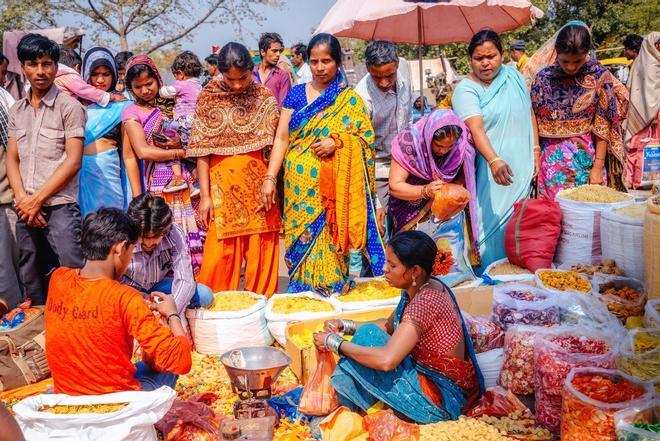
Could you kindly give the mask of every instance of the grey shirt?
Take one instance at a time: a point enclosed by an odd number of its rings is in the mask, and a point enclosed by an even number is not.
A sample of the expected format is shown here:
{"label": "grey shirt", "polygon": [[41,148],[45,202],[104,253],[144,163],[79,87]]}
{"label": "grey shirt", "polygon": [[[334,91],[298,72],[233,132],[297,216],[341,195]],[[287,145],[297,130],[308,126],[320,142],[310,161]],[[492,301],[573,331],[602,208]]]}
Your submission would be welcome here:
{"label": "grey shirt", "polygon": [[5,160],[6,152],[6,137],[8,128],[9,110],[14,102],[13,97],[4,89],[0,87],[0,204],[10,204],[13,199],[13,194],[9,184],[6,172],[6,164]]}
{"label": "grey shirt", "polygon": [[[37,109],[33,108],[30,102],[31,91],[23,98],[17,101],[10,110],[8,135],[10,139],[16,139],[20,164],[20,172],[25,190],[29,195],[41,188],[66,159],[65,142],[67,138],[84,138],[84,130],[87,118],[85,107],[70,96],[61,92],[54,84],[42,99]],[[65,186],[46,201],[43,206],[51,206],[78,202],[79,179],[77,174]]]}

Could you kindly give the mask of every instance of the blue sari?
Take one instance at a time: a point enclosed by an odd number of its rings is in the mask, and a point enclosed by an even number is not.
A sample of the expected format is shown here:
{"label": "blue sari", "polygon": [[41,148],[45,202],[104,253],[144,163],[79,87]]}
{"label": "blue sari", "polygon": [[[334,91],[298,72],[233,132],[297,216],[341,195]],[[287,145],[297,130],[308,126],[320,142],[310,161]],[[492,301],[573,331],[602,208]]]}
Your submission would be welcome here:
{"label": "blue sari", "polygon": [[494,180],[487,162],[481,154],[477,155],[476,175],[479,218],[481,222],[478,244],[481,256],[481,271],[494,261],[505,257],[504,244],[504,237],[506,225],[513,212],[513,206],[519,200],[529,196],[534,166],[533,150],[534,136],[531,115],[531,103],[529,91],[523,78],[515,67],[502,65],[499,72],[488,88],[471,80],[465,79],[458,84],[452,98],[452,107],[463,121],[475,116],[483,117],[485,131],[496,154],[509,165],[513,173],[513,183],[508,186],[500,186]]}
{"label": "blue sari", "polygon": [[[337,392],[340,404],[354,410],[358,408],[364,411],[380,401],[419,424],[428,424],[451,419],[456,421],[467,402],[462,389],[455,383],[441,373],[415,361],[409,354],[394,370],[387,372],[378,371],[364,366],[353,360],[342,356],[331,378],[331,383]],[[370,324],[361,326],[352,339],[352,343],[367,347],[381,347],[386,345],[391,336],[376,325]],[[466,350],[472,363],[479,382],[480,394],[485,390],[483,377],[477,363],[476,355],[465,323],[461,315],[461,321]],[[442,395],[443,407],[438,407],[423,393],[417,373],[421,373],[433,382]],[[394,330],[398,327],[408,302],[407,291],[402,291],[401,299],[394,313]],[[458,309],[458,304],[451,290],[439,280],[434,278],[445,287]]]}
{"label": "blue sari", "polygon": [[[81,168],[79,176],[80,183],[79,190],[79,203],[82,217],[88,213],[97,210],[102,207],[112,207],[126,210],[132,194],[119,149],[115,148],[94,155],[83,155]],[[104,108],[94,104],[87,107],[88,119],[85,128],[85,134],[84,145],[87,146],[108,134],[114,128],[121,123],[121,114],[124,108],[133,103],[130,101],[113,102]]]}

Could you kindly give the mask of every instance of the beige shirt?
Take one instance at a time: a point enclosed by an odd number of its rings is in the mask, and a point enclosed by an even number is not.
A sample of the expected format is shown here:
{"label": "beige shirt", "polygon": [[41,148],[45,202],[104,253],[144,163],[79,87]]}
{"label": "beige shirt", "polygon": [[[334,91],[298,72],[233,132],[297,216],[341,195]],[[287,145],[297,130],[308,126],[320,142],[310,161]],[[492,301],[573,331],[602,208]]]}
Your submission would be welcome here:
{"label": "beige shirt", "polygon": [[[41,188],[66,159],[65,140],[69,138],[83,138],[87,117],[85,108],[71,96],[60,92],[54,84],[42,99],[38,108],[34,109],[30,102],[31,92],[24,98],[16,102],[10,111],[8,136],[17,142],[20,165],[20,172],[25,190],[29,195]],[[79,179],[77,174],[61,190],[54,194],[45,202],[44,207],[78,202]]]}
{"label": "beige shirt", "polygon": [[[5,161],[6,149],[4,142],[0,138],[0,204],[10,204],[13,200],[13,194],[9,184],[9,181],[6,174],[6,165]],[[15,102],[12,96],[4,89],[0,87],[0,106],[2,106],[5,111],[5,115],[9,115],[9,110],[14,103]],[[4,124],[8,127],[8,120],[6,120],[0,112],[0,125]]]}

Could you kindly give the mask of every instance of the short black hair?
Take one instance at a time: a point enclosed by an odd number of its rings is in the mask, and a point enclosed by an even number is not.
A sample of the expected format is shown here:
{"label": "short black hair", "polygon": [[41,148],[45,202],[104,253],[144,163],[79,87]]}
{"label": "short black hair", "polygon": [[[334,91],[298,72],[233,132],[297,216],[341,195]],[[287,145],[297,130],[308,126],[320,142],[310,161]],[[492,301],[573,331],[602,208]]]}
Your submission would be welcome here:
{"label": "short black hair", "polygon": [[305,60],[305,63],[308,59],[307,54],[307,47],[305,44],[301,43],[296,43],[291,49],[292,52],[296,55],[301,55],[304,62]]}
{"label": "short black hair", "polygon": [[82,60],[80,56],[74,49],[61,46],[60,49],[60,56],[59,63],[63,64],[73,69],[76,65],[81,66],[82,64]]}
{"label": "short black hair", "polygon": [[102,208],[97,211],[87,214],[84,219],[82,225],[82,237],[81,241],[82,253],[85,259],[91,261],[96,261],[105,260],[108,256],[112,247],[119,243],[124,241],[128,244],[135,244],[139,237],[140,230],[138,225],[125,213],[121,210],[116,208]]}
{"label": "short black hair", "polygon": [[462,134],[462,130],[460,126],[454,125],[447,125],[436,130],[433,135],[433,139],[438,141],[448,136],[452,136],[458,140]]}
{"label": "short black hair", "polygon": [[342,52],[341,45],[338,39],[334,36],[330,34],[324,33],[320,33],[313,36],[309,42],[307,46],[307,55],[309,60],[311,55],[311,51],[318,46],[324,45],[328,46],[329,51],[332,58],[339,67],[342,63]]}
{"label": "short black hair", "polygon": [[643,42],[643,37],[635,34],[631,34],[626,36],[623,41],[623,44],[625,48],[630,50],[634,50],[639,53],[641,46]]}
{"label": "short black hair", "polygon": [[151,67],[145,64],[136,64],[126,71],[125,76],[125,82],[128,89],[131,89],[131,82],[145,72],[149,74],[154,79],[158,80],[158,77],[154,71]]}
{"label": "short black hair", "polygon": [[260,36],[258,44],[259,50],[268,51],[271,45],[275,43],[279,43],[283,46],[284,45],[282,37],[278,33],[268,32],[269,33],[264,33]]}
{"label": "short black hair", "polygon": [[31,33],[22,37],[17,46],[17,54],[19,61],[23,64],[27,61],[34,61],[44,56],[50,57],[53,62],[58,63],[60,58],[60,49],[57,43],[42,35]]}
{"label": "short black hair", "polygon": [[157,235],[163,234],[173,221],[173,217],[171,209],[163,198],[149,193],[143,193],[132,200],[129,205],[127,212],[129,217],[139,226],[141,235],[144,236],[150,233]]}
{"label": "short black hair", "polygon": [[380,40],[370,41],[365,50],[365,64],[368,66],[379,66],[395,62],[398,62],[398,54],[396,45],[390,41]]}
{"label": "short black hair", "polygon": [[587,54],[591,48],[592,44],[591,35],[589,29],[584,26],[571,24],[562,28],[557,36],[555,43],[555,49],[558,54]]}
{"label": "short black hair", "polygon": [[217,67],[218,65],[218,55],[216,54],[210,54],[205,58],[205,62],[212,65]]}
{"label": "short black hair", "polygon": [[244,70],[252,71],[254,68],[254,62],[248,49],[240,43],[234,42],[230,42],[225,44],[219,53],[217,59],[217,67],[222,73],[226,73],[233,67],[239,70],[246,71]]}
{"label": "short black hair", "polygon": [[423,232],[415,230],[409,230],[397,233],[392,237],[388,243],[394,253],[406,268],[411,268],[417,265],[426,271],[427,275],[431,275],[437,254],[437,246],[431,237]]}
{"label": "short black hair", "polygon": [[3,54],[0,54],[0,64],[2,64],[6,62],[9,63],[9,59]]}
{"label": "short black hair", "polygon": [[468,53],[471,58],[472,55],[477,47],[487,42],[491,42],[498,50],[500,54],[503,54],[503,47],[501,39],[499,35],[495,31],[488,29],[483,29],[485,30],[478,31],[472,38],[469,44],[468,49]]}
{"label": "short black hair", "polygon": [[116,67],[118,70],[123,69],[125,69],[127,61],[134,56],[134,53],[129,51],[121,51],[116,54],[114,58],[115,60]]}
{"label": "short black hair", "polygon": [[177,55],[173,61],[171,68],[172,73],[180,72],[187,76],[187,77],[196,78],[200,76],[202,72],[202,66],[198,57],[192,52],[186,50]]}

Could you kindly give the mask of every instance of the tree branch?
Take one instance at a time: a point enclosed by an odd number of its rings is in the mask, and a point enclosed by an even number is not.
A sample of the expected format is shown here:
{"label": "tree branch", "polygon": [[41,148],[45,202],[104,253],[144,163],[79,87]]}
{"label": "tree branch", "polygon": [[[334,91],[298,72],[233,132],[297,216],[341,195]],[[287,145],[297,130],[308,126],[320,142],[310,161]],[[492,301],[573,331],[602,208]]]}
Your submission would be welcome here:
{"label": "tree branch", "polygon": [[177,34],[173,36],[167,38],[158,43],[147,50],[147,55],[157,50],[166,45],[178,40],[184,37],[191,32],[197,27],[205,22],[214,12],[218,10],[225,0],[216,0],[210,8],[199,18],[192,24]]}
{"label": "tree branch", "polygon": [[161,8],[149,16],[139,22],[135,24],[129,29],[127,29],[127,34],[149,23],[157,18],[163,14],[164,14],[168,7],[172,5],[172,1],[168,2],[163,2]]}
{"label": "tree branch", "polygon": [[139,14],[141,14],[144,7],[147,2],[147,0],[141,0],[139,3],[131,13],[128,19],[125,24],[125,31],[129,32],[128,31],[128,30],[133,22]]}
{"label": "tree branch", "polygon": [[87,0],[87,2],[91,9],[98,18],[97,22],[99,21],[102,23],[113,32],[118,35],[121,35],[120,31],[108,20],[100,13],[94,5],[91,0]]}

